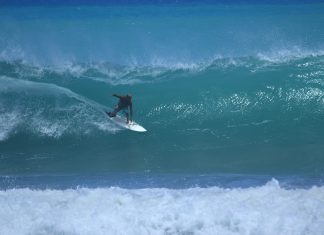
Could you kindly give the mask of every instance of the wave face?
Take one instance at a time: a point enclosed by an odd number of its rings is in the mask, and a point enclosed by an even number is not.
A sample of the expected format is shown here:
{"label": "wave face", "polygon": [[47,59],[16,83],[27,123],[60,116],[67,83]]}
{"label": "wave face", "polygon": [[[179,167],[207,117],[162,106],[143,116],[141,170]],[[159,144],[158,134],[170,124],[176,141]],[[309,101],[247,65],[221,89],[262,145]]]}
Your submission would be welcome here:
{"label": "wave face", "polygon": [[[303,5],[211,5],[193,6],[189,4],[183,6],[159,5],[52,7],[0,7],[0,174],[77,173],[120,172],[134,171],[208,173],[212,172],[266,174],[313,174],[319,177],[324,171],[324,118],[324,48],[323,41],[324,8],[323,4]],[[132,93],[134,97],[135,120],[149,130],[145,135],[139,135],[122,130],[109,121],[103,111],[114,107],[116,100],[111,97],[112,93]]]}

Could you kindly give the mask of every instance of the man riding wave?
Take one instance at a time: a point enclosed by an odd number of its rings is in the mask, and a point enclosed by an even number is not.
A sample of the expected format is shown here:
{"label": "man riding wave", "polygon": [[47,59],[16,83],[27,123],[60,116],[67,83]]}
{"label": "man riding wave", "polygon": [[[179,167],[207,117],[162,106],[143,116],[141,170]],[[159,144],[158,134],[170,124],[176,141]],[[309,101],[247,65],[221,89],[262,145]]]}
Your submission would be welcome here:
{"label": "man riding wave", "polygon": [[[107,112],[108,116],[111,117],[115,117],[119,111],[124,111],[122,112],[126,115],[127,123],[128,124],[130,124],[132,121],[132,116],[133,112],[132,107],[132,95],[130,94],[128,94],[125,96],[114,94],[113,95],[114,97],[119,98],[119,101],[115,108],[112,112]],[[128,111],[129,108],[129,113]]]}

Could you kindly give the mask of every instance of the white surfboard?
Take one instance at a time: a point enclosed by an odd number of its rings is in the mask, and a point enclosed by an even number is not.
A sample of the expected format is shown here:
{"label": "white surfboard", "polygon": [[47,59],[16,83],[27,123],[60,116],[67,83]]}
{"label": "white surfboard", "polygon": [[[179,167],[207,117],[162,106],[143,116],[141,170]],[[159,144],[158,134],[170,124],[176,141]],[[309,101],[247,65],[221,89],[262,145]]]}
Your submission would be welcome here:
{"label": "white surfboard", "polygon": [[122,116],[117,115],[114,117],[110,117],[106,111],[107,116],[111,119],[109,120],[111,120],[119,126],[136,132],[146,132],[147,130],[145,128],[133,121],[131,123],[127,124],[126,122],[126,118],[120,117]]}

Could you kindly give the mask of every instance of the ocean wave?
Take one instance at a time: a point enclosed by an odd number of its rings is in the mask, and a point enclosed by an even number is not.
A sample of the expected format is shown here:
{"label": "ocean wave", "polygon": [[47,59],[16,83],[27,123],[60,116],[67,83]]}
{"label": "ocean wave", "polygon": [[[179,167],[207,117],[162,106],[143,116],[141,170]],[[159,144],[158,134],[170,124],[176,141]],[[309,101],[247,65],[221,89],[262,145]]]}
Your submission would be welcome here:
{"label": "ocean wave", "polygon": [[228,118],[233,118],[237,121],[242,118],[250,121],[251,126],[264,121],[254,121],[253,118],[259,116],[263,111],[263,115],[267,114],[267,118],[279,121],[279,119],[294,112],[301,113],[300,115],[304,117],[322,113],[324,112],[323,106],[324,104],[324,93],[323,89],[311,87],[303,88],[279,88],[267,90],[235,93],[219,95],[217,90],[211,92],[207,95],[203,95],[199,97],[199,102],[173,102],[156,105],[150,109],[146,116],[157,119],[161,116],[164,117],[168,116],[172,120],[192,120],[195,122],[198,120],[202,121],[211,120],[220,120]]}
{"label": "ocean wave", "polygon": [[266,61],[274,63],[283,63],[291,61],[294,61],[307,58],[320,57],[324,56],[324,50],[320,49],[316,50],[308,50],[302,49],[296,46],[289,49],[276,49],[266,53],[257,53],[256,57],[263,61]]}
{"label": "ocean wave", "polygon": [[320,234],[324,229],[323,216],[324,218],[324,187],[313,187],[309,189],[286,189],[281,187],[277,180],[273,180],[260,187],[226,189],[217,187],[205,188],[193,188],[176,190],[160,188],[130,189],[116,188],[83,188],[60,190],[54,190],[11,189],[4,191],[0,191],[0,217],[3,222],[0,230],[0,234],[105,234],[109,233],[116,234],[229,234],[297,234]]}
{"label": "ocean wave", "polygon": [[[179,123],[196,128],[199,125],[205,125],[201,129],[210,129],[210,124],[214,128],[250,126],[261,129],[266,126],[273,127],[285,120],[285,125],[294,128],[291,120],[298,120],[306,125],[315,120],[319,120],[324,111],[323,75],[324,71],[323,63],[324,57],[319,55],[314,57],[307,54],[306,57],[292,59],[291,61],[274,62],[264,61],[258,58],[217,58],[209,63],[200,65],[194,68],[178,67],[129,67],[107,63],[91,64],[68,64],[64,67],[39,67],[27,64],[21,61],[8,62],[4,61],[0,62],[0,89],[2,117],[3,123],[0,127],[0,139],[5,142],[12,134],[24,132],[52,138],[60,138],[66,135],[88,135],[94,133],[114,133],[119,130],[113,124],[108,122],[106,116],[102,111],[110,108],[100,104],[110,102],[107,96],[108,92],[113,93],[117,90],[134,93],[139,102],[136,108],[137,118],[141,118],[148,124],[164,126]],[[265,120],[272,120],[266,125],[255,125],[255,123],[261,123]],[[162,91],[164,95],[155,95]],[[181,91],[176,87],[182,87]]]}
{"label": "ocean wave", "polygon": [[227,57],[217,56],[201,61],[185,63],[178,61],[170,61],[166,59],[155,59],[150,63],[143,65],[135,63],[124,65],[113,64],[109,62],[85,63],[74,63],[70,62],[57,65],[44,65],[42,66],[21,60],[0,60],[0,75],[31,80],[35,80],[39,79],[52,81],[57,80],[86,79],[106,83],[113,86],[120,85],[134,85],[144,83],[149,83],[190,76],[192,75],[213,72],[225,73],[243,70],[251,73],[258,73],[268,71],[276,71],[288,68],[293,69],[293,73],[289,74],[290,77],[305,78],[320,78],[324,72],[323,62],[324,52],[320,51],[316,52],[300,51],[296,49],[296,52],[288,50],[276,51],[269,54],[260,53],[256,56],[242,57]]}
{"label": "ocean wave", "polygon": [[1,104],[0,109],[1,111],[0,140],[4,141],[12,134],[25,131],[36,134],[40,136],[44,136],[58,138],[64,135],[76,133],[77,134],[86,134],[94,130],[99,130],[104,132],[113,133],[120,129],[108,121],[103,111],[106,107],[75,93],[68,89],[51,84],[42,83],[16,79],[1,76],[0,81],[0,90]]}

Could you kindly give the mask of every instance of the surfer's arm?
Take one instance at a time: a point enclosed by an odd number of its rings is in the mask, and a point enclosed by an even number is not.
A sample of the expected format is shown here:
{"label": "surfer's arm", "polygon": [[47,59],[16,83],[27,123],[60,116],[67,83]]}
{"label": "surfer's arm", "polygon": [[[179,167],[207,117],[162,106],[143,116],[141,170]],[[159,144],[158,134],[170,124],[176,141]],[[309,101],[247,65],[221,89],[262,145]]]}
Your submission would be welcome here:
{"label": "surfer's arm", "polygon": [[122,96],[115,94],[113,94],[113,96],[119,98],[119,99],[123,97]]}

